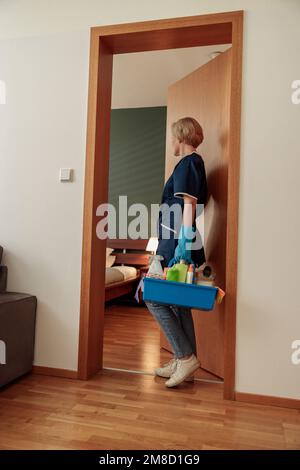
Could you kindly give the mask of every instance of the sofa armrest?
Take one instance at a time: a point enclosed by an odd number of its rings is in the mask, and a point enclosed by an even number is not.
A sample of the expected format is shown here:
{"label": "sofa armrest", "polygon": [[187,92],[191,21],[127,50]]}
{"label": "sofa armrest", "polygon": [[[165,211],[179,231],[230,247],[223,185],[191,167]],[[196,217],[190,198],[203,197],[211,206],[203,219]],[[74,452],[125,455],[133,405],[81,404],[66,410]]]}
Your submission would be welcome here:
{"label": "sofa armrest", "polygon": [[0,293],[0,339],[4,348],[4,358],[2,355],[0,366],[0,387],[31,371],[33,362],[34,352],[35,326],[37,301],[36,297],[27,294],[12,292]]}
{"label": "sofa armrest", "polygon": [[0,292],[4,292],[6,291],[7,283],[7,275],[8,271],[6,266],[0,266]]}

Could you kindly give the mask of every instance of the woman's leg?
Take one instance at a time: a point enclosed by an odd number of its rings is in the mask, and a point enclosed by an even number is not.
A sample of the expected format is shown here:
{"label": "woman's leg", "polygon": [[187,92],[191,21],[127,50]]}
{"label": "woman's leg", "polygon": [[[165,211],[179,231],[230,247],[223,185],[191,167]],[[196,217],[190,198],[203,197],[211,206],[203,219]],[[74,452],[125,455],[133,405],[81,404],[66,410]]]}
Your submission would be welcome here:
{"label": "woman's leg", "polygon": [[182,307],[173,305],[171,307],[176,314],[178,318],[185,335],[189,342],[191,346],[192,351],[195,356],[197,356],[197,352],[196,339],[195,335],[194,324],[191,309],[187,307]]}
{"label": "woman's leg", "polygon": [[151,302],[145,302],[149,310],[153,315],[161,327],[169,341],[172,347],[175,356],[180,359],[193,353],[193,348],[190,343],[183,328],[179,319],[177,313],[175,313],[171,306],[153,303]]}

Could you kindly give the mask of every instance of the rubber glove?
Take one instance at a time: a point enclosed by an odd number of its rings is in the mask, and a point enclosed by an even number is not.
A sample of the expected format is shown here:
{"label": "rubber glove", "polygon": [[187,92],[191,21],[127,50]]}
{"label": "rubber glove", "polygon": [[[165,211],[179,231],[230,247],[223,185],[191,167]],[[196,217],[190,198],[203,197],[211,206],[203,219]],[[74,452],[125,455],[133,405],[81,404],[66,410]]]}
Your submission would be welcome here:
{"label": "rubber glove", "polygon": [[175,250],[173,258],[169,261],[168,267],[171,267],[172,265],[180,262],[180,259],[184,259],[188,264],[194,264],[191,258],[191,248],[192,242],[196,233],[193,227],[187,226],[182,225],[180,231],[178,239],[178,243]]}

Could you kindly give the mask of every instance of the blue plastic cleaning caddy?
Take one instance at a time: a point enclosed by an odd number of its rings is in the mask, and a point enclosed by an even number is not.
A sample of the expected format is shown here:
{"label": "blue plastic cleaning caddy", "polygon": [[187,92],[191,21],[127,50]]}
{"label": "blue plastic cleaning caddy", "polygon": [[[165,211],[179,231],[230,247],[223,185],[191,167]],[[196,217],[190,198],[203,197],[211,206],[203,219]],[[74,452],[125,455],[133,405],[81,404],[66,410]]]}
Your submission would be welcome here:
{"label": "blue plastic cleaning caddy", "polygon": [[144,281],[143,300],[146,301],[170,305],[175,305],[208,311],[213,309],[218,289],[217,287],[211,286],[205,286],[172,281],[153,278],[145,276]]}

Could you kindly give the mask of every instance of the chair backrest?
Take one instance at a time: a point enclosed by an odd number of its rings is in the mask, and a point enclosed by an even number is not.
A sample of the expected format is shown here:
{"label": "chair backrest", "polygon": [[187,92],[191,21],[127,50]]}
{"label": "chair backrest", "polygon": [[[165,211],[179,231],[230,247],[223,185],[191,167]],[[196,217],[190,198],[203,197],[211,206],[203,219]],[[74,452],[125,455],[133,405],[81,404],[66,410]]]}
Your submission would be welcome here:
{"label": "chair backrest", "polygon": [[149,258],[150,252],[147,252],[146,249],[148,243],[148,239],[139,239],[135,240],[129,239],[107,239],[107,247],[115,249],[112,254],[117,257],[114,264],[122,264],[134,266],[138,267],[143,266],[147,266],[149,263]]}

